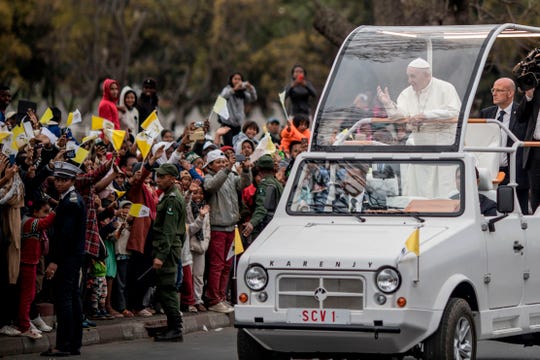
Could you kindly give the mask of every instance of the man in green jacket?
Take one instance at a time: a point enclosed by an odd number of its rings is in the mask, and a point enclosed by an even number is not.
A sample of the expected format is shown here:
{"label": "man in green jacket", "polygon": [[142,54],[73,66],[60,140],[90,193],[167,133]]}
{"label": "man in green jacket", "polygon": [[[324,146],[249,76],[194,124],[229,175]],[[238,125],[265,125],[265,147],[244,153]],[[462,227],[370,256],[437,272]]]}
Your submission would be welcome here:
{"label": "man in green jacket", "polygon": [[175,287],[178,265],[181,253],[182,243],[185,232],[185,223],[186,217],[184,200],[174,183],[179,175],[178,169],[172,164],[162,164],[156,171],[156,182],[159,189],[163,191],[157,206],[157,213],[153,228],[154,233],[153,248],[154,257],[153,262],[153,267],[156,271],[157,279],[157,285],[156,294],[167,317],[167,331],[155,337],[155,341],[182,341],[182,318],[179,308],[179,298]]}
{"label": "man in green jacket", "polygon": [[269,155],[262,155],[256,163],[255,166],[259,168],[259,175],[263,178],[257,187],[257,190],[255,196],[255,209],[250,220],[244,224],[244,228],[243,235],[246,236],[252,235],[251,239],[255,239],[258,235],[271,220],[283,191],[283,185],[275,178],[275,166],[273,158]]}

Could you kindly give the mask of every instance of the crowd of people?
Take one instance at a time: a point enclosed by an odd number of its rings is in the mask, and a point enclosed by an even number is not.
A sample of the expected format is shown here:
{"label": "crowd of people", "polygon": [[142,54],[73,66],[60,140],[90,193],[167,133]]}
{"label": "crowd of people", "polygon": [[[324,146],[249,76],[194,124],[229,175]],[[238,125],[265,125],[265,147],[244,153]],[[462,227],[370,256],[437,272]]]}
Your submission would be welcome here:
{"label": "crowd of people", "polygon": [[[245,105],[257,99],[256,89],[238,73],[232,74],[220,95],[227,100],[228,117],[219,116],[219,128],[211,129],[209,120],[188,124],[176,140],[172,130],[163,129],[153,138],[150,151],[146,154],[137,143],[137,135],[145,132],[143,122],[158,111],[157,83],[152,79],[144,80],[141,93],[112,79],[103,81],[103,95],[96,114],[113,125],[83,138],[75,138],[62,111],[51,105],[51,117],[42,121],[32,106],[12,111],[10,87],[0,87],[0,129],[2,148],[0,155],[0,213],[2,230],[0,234],[2,262],[0,284],[5,304],[0,312],[0,334],[38,339],[53,329],[39,316],[38,302],[54,302],[57,325],[57,344],[42,355],[63,356],[80,353],[83,328],[96,326],[94,320],[139,316],[150,317],[157,312],[165,312],[169,329],[155,340],[178,340],[181,336],[181,312],[232,312],[234,300],[230,281],[234,238],[238,233],[245,249],[270,221],[296,156],[307,148],[309,139],[310,104],[317,95],[302,67],[296,64],[291,73],[292,79],[285,89],[293,111],[285,125],[272,116],[261,129],[258,123],[246,119]],[[119,144],[109,135],[115,130],[126,131]],[[84,158],[78,158],[79,149],[86,150]],[[23,136],[16,132],[20,128],[26,129]],[[272,195],[271,208],[265,198]],[[265,141],[262,153],[258,150]]]}

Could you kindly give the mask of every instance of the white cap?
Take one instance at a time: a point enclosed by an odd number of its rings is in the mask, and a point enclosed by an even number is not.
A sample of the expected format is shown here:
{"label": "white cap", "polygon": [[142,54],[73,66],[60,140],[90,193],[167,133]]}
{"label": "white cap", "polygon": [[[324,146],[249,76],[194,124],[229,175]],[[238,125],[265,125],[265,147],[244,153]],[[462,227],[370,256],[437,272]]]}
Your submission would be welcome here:
{"label": "white cap", "polygon": [[203,167],[205,167],[214,161],[220,159],[226,159],[226,157],[222,151],[218,149],[217,150],[213,150],[208,153],[207,156],[207,160]]}
{"label": "white cap", "polygon": [[429,63],[425,60],[421,58],[416,58],[408,64],[408,67],[423,69],[428,69],[431,67]]}

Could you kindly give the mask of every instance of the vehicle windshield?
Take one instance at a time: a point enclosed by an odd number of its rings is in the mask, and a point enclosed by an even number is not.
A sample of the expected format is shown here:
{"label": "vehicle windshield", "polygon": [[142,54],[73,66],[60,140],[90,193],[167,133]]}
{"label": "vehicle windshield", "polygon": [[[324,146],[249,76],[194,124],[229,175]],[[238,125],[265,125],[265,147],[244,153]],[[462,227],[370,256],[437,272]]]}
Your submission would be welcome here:
{"label": "vehicle windshield", "polygon": [[463,179],[462,162],[456,160],[448,161],[407,161],[387,160],[382,161],[306,159],[300,164],[287,205],[287,211],[291,214],[304,215],[308,214],[331,215],[408,214],[415,216],[428,215],[458,215],[462,208]]}
{"label": "vehicle windshield", "polygon": [[380,147],[397,146],[404,151],[455,151],[459,145],[460,130],[464,112],[468,111],[467,100],[485,40],[492,26],[477,26],[455,27],[423,27],[395,28],[361,27],[352,34],[342,48],[329,79],[315,119],[313,143],[313,150],[348,151],[353,147],[368,146],[384,151],[391,151]]}

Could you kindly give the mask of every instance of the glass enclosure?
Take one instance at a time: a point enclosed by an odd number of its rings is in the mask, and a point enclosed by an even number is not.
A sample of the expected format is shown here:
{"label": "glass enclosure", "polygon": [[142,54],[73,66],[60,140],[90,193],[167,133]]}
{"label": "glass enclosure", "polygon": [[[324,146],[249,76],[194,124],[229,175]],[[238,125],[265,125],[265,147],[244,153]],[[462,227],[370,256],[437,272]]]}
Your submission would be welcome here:
{"label": "glass enclosure", "polygon": [[472,26],[426,27],[394,28],[362,27],[349,37],[337,59],[316,116],[313,141],[315,151],[322,147],[384,145],[407,147],[406,151],[433,151],[434,146],[443,147],[447,150],[457,149],[459,142],[461,123],[471,84],[474,80],[480,56],[483,52],[484,43],[493,26]]}
{"label": "glass enclosure", "polygon": [[462,161],[404,161],[390,160],[378,161],[352,160],[335,160],[307,159],[300,164],[287,205],[287,211],[291,214],[357,215],[362,214],[392,215],[408,213],[412,215],[444,215],[459,214],[462,208],[463,180]]}

